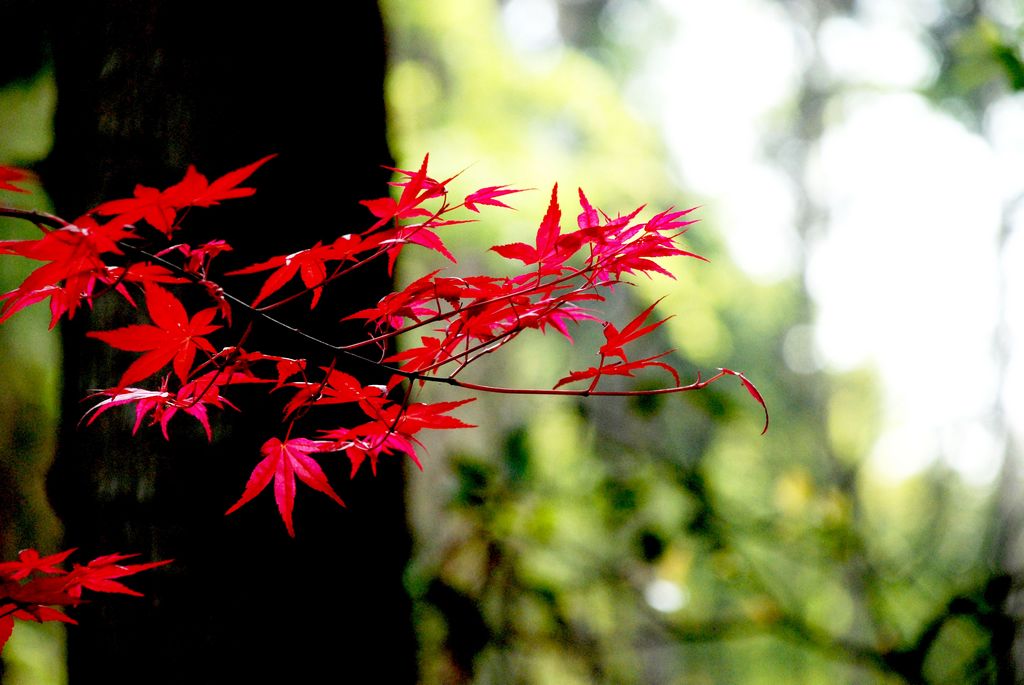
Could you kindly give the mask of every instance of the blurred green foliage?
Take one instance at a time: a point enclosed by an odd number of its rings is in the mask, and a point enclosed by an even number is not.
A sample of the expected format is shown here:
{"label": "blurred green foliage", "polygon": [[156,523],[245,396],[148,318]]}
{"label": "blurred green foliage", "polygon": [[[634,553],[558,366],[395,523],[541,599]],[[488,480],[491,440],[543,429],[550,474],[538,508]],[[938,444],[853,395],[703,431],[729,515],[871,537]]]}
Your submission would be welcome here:
{"label": "blurred green foliage", "polygon": [[[464,413],[479,429],[431,442],[432,457],[411,484],[419,553],[408,580],[418,605],[424,683],[1007,683],[1009,579],[994,565],[997,522],[990,494],[964,484],[942,467],[894,484],[864,466],[883,423],[880,383],[868,368],[837,374],[787,366],[785,347],[813,321],[813,309],[800,277],[768,284],[753,281],[728,261],[712,211],[686,237],[712,264],[681,260],[671,267],[680,276],[622,289],[608,305],[614,320],[626,321],[645,303],[667,294],[657,314],[674,316],[648,354],[675,347],[674,361],[693,375],[723,366],[744,370],[767,398],[774,421],[768,436],[758,437],[757,409],[738,385],[721,384],[683,396],[590,400],[481,398]],[[407,169],[429,150],[435,171],[444,174],[469,162],[464,186],[537,183],[541,192],[516,197],[517,215],[488,215],[454,237],[461,275],[500,264],[478,253],[488,245],[531,236],[545,201],[544,185],[561,180],[564,221],[572,222],[576,183],[602,208],[613,214],[647,202],[654,210],[703,202],[675,186],[657,130],[623,95],[624,55],[645,46],[623,44],[621,31],[585,35],[564,24],[577,12],[595,16],[629,7],[657,17],[657,5],[638,1],[533,3],[561,10],[561,39],[532,50],[519,47],[501,27],[512,3],[385,0],[393,59],[388,88],[393,150]],[[601,333],[581,326],[574,349],[540,338],[504,349],[508,356],[482,364],[481,377],[493,384],[549,386],[568,368],[582,368]],[[981,22],[956,41],[941,86],[961,94],[1002,75],[1013,85],[1020,62],[1011,40],[985,34]],[[409,277],[444,265],[412,256],[402,266]],[[654,374],[624,384],[637,389],[666,383]],[[969,60],[985,59],[987,74]]]}
{"label": "blurred green foliage", "polygon": [[1024,90],[1024,28],[1007,26],[982,13],[950,21],[940,36],[943,49],[947,56],[942,65],[942,71],[931,90],[931,95],[939,100],[968,101],[967,111],[983,113],[984,101],[1007,89],[1018,92]]}
{"label": "blurred green foliage", "polygon": [[[57,419],[57,395],[59,384],[59,338],[48,329],[49,313],[45,307],[33,307],[19,314],[0,326],[0,378],[4,378],[0,398],[0,550],[3,559],[13,558],[19,549],[29,547],[55,552],[61,531],[44,494],[45,475],[53,456]],[[45,157],[52,143],[52,116],[55,96],[52,78],[46,72],[33,79],[16,82],[0,91],[0,163],[29,166]],[[19,624],[3,653],[5,685],[57,685],[65,680],[63,661],[63,626],[56,624]],[[50,209],[40,186],[26,183],[29,194],[0,191],[0,204],[46,211]],[[0,293],[15,288],[34,267],[29,261],[10,257],[0,260]],[[39,230],[25,222],[0,218],[0,239],[23,239],[35,237]]]}

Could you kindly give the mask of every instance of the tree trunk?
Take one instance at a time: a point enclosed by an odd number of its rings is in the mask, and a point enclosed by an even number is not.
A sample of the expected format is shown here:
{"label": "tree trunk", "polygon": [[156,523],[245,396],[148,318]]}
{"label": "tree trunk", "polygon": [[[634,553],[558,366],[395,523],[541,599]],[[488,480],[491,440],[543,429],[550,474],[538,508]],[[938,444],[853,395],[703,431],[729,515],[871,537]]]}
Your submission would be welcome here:
{"label": "tree trunk", "polygon": [[[51,498],[66,527],[66,545],[82,547],[77,558],[108,552],[140,552],[144,558],[175,558],[175,564],[135,581],[146,600],[103,599],[77,610],[81,625],[69,630],[70,683],[179,683],[266,682],[284,675],[288,682],[347,680],[354,671],[374,672],[381,683],[415,682],[416,646],[402,577],[410,546],[399,463],[386,463],[378,480],[362,476],[349,485],[342,457],[324,467],[348,505],[347,511],[307,488],[296,497],[296,540],[288,538],[268,494],[226,519],[222,513],[237,499],[266,439],[279,435],[280,405],[277,401],[240,402],[241,414],[215,416],[215,441],[210,446],[186,419],[172,421],[170,444],[145,427],[132,438],[129,413],[111,412],[89,428],[77,426],[85,394],[116,383],[126,359],[83,337],[85,327],[105,329],[126,324],[135,314],[106,297],[92,313],[64,327],[64,395],[58,455],[49,479]],[[215,237],[225,238],[236,250],[217,261],[240,263],[296,250],[350,232],[368,223],[358,199],[383,195],[387,155],[383,101],[384,40],[375,3],[346,3],[344,24],[335,25],[310,1],[263,9],[251,3],[183,0],[106,1],[52,5],[54,57],[59,96],[55,148],[44,174],[59,213],[70,218],[105,199],[129,196],[136,182],[157,187],[178,181],[189,163],[212,178],[273,152],[281,155],[257,173],[257,196],[190,214],[182,240],[194,245]],[[304,300],[293,309],[307,329],[335,326],[340,314],[379,298],[390,284],[385,272],[375,271],[321,305],[314,320]],[[258,325],[247,347],[327,363],[292,336]],[[342,100],[343,109],[327,102],[328,95]]]}

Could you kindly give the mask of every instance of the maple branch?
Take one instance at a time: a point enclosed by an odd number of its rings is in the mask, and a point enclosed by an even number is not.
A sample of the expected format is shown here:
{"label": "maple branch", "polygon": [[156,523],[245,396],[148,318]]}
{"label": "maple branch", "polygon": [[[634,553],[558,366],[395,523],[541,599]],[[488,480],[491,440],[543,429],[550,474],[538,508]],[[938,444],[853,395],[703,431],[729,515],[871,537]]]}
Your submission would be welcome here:
{"label": "maple branch", "polygon": [[[566,275],[545,283],[538,280],[536,283],[508,293],[475,301],[443,313],[439,313],[410,325],[368,338],[359,342],[344,346],[335,349],[354,349],[386,340],[412,331],[427,325],[441,321],[446,321],[456,314],[460,314],[521,296],[527,296],[547,288],[554,288],[579,276],[584,275],[595,270],[600,263],[573,270]],[[585,292],[589,289],[627,283],[618,279],[596,282],[590,277],[586,284],[575,289],[565,295]]]}
{"label": "maple branch", "polygon": [[590,389],[582,390],[549,389],[527,388],[514,388],[478,384],[459,380],[452,377],[421,376],[415,372],[399,373],[413,380],[440,383],[475,391],[498,394],[533,395],[566,396],[587,397],[594,396],[617,397],[630,397],[671,394],[701,389],[729,374],[723,370],[712,377],[702,381],[698,372],[698,380],[689,385],[664,388],[637,390],[607,391],[594,390]]}
{"label": "maple branch", "polygon": [[[328,349],[346,354],[352,358],[376,366],[380,363],[349,351],[346,347],[332,344],[284,322],[270,315],[258,308],[253,307],[240,298],[221,288],[221,292],[225,299],[240,307],[251,315],[260,318],[295,334],[299,335],[316,344]],[[123,248],[147,259],[161,264],[171,269],[198,284],[204,281],[212,282],[188,271],[180,266],[162,257],[153,254],[141,248],[119,241],[118,245]]]}
{"label": "maple branch", "polygon": [[400,405],[400,411],[396,412],[395,416],[387,430],[387,434],[381,440],[386,440],[387,436],[394,435],[403,414],[408,408],[411,398],[413,390],[413,383],[409,383],[406,388]]}
{"label": "maple branch", "polygon": [[[224,297],[251,314],[320,346],[345,355],[353,359],[415,382],[437,383],[485,393],[500,394],[585,397],[620,396],[632,397],[679,393],[701,389],[727,375],[736,375],[722,370],[709,379],[701,381],[698,374],[698,380],[689,385],[653,389],[618,391],[555,389],[527,388],[514,388],[473,383],[456,379],[454,375],[445,377],[431,376],[420,371],[409,371],[367,358],[352,351],[354,346],[335,345],[272,316],[266,312],[252,306],[225,290]],[[198,276],[163,258],[126,243],[118,242],[120,246],[166,266],[197,282],[201,280]],[[593,267],[575,270],[571,273],[545,285],[547,287],[591,271]],[[540,289],[542,285],[532,285],[524,291],[491,298],[495,302],[517,295],[527,294]],[[455,360],[452,358],[427,368],[433,369]],[[516,328],[506,332],[501,335],[517,334],[523,330]],[[591,280],[587,286],[581,286],[580,291],[596,287]],[[493,344],[493,340],[476,347],[472,351]],[[468,304],[465,309],[475,306],[483,306],[484,302]],[[378,337],[383,340],[405,330]],[[454,310],[446,315],[451,316],[464,310]],[[425,321],[418,325],[424,325],[429,322]]]}
{"label": "maple branch", "polygon": [[[479,393],[522,395],[629,397],[679,393],[701,389],[728,375],[736,376],[765,410],[765,431],[769,422],[763,397],[741,373],[723,368],[715,375],[683,386],[677,369],[659,359],[670,352],[631,361],[623,348],[665,322],[645,323],[657,301],[620,330],[584,305],[606,299],[600,289],[657,272],[672,275],[655,261],[673,255],[699,256],[678,248],[668,231],[692,222],[679,220],[690,211],[666,210],[644,223],[633,220],[643,208],[614,218],[593,208],[580,189],[579,231],[562,234],[557,183],[532,245],[518,242],[490,248],[502,257],[523,262],[526,268],[518,275],[446,277],[439,268],[344,319],[366,319],[366,329],[350,344],[334,344],[270,313],[312,292],[314,308],[327,286],[386,255],[389,274],[406,246],[419,245],[456,261],[435,230],[464,222],[447,215],[460,207],[476,212],[476,205],[508,206],[496,198],[519,191],[498,185],[480,189],[456,205],[449,204],[448,179],[438,183],[427,175],[427,155],[417,172],[392,169],[406,177],[400,196],[362,201],[379,220],[364,230],[228,272],[228,276],[270,271],[251,305],[207,278],[212,259],[231,246],[219,239],[194,248],[182,243],[151,254],[148,242],[137,248],[137,222],[143,222],[170,239],[192,209],[252,195],[256,189],[240,185],[272,155],[210,181],[190,166],[182,181],[163,190],[137,186],[133,197],[105,202],[72,223],[44,212],[0,207],[0,215],[31,221],[44,233],[43,239],[3,241],[4,252],[44,262],[16,290],[0,295],[0,321],[38,301],[50,298],[51,328],[65,313],[70,319],[78,306],[116,290],[136,306],[125,285],[142,286],[151,322],[87,334],[121,350],[145,353],[129,366],[116,387],[98,393],[106,398],[85,412],[90,422],[110,408],[135,403],[137,428],[149,413],[167,438],[167,423],[180,409],[199,421],[212,440],[206,406],[236,408],[220,392],[234,383],[273,383],[250,366],[263,361],[277,361],[277,389],[288,385],[299,389],[284,408],[285,439],[269,438],[240,499],[226,513],[236,511],[273,481],[278,510],[291,536],[295,478],[342,504],[312,454],[345,451],[355,473],[366,458],[376,474],[377,459],[383,454],[406,453],[418,464],[415,434],[421,430],[471,427],[447,412],[475,398],[430,404],[411,401],[428,381]],[[589,320],[605,323],[604,339],[597,367],[572,372],[549,389],[494,386],[456,379],[474,361],[503,347],[527,330],[556,331],[572,341],[567,326]],[[307,372],[308,361],[242,349],[259,320],[308,342],[317,358],[330,358],[318,383]],[[349,428],[320,431],[326,439],[291,438],[296,422],[314,407],[355,401],[371,421]],[[641,390],[598,390],[602,377],[627,376],[650,366],[671,372],[675,387]],[[184,305],[160,283],[188,283],[201,286],[215,303],[190,317]],[[341,356],[393,375],[386,389],[335,370]],[[384,342],[428,326],[433,329],[417,347],[389,356]],[[128,386],[168,366],[173,365],[158,391]],[[238,342],[217,352],[206,336],[222,329]],[[23,178],[24,172],[8,170],[0,179],[0,188]],[[240,337],[232,319],[233,307],[247,316]],[[2,633],[20,605],[4,604]],[[376,359],[355,351],[374,344],[380,348]],[[586,389],[562,389],[565,384],[589,381]],[[297,275],[303,286],[291,295],[281,295],[292,288]],[[182,253],[176,264],[163,256],[174,250]],[[399,402],[391,391],[406,383]],[[116,555],[95,560],[111,563],[125,557]],[[134,564],[132,572],[153,566]],[[302,382],[289,381],[300,372]]]}
{"label": "maple branch", "polygon": [[316,284],[309,286],[305,286],[298,292],[271,303],[251,309],[258,312],[263,312],[272,310],[282,306],[302,297],[318,288],[322,288],[334,281],[362,267],[383,255],[387,252],[386,248],[378,250],[369,256],[362,259],[343,269],[340,263],[331,274]]}
{"label": "maple branch", "polygon": [[5,206],[0,206],[0,217],[7,217],[20,219],[32,222],[38,226],[49,226],[53,228],[65,228],[71,226],[72,224],[59,217],[52,214],[35,210],[29,210]]}
{"label": "maple branch", "polygon": [[[288,303],[349,274],[387,253],[390,248],[379,246],[374,253],[344,268],[343,264],[339,264],[332,273],[317,284],[305,286],[300,291],[268,305],[256,308],[259,311],[268,311]],[[445,200],[429,219],[411,227],[413,231],[408,235],[415,235],[419,230],[427,228],[444,214],[461,206],[450,207],[447,203],[448,190],[445,190],[443,196]],[[383,226],[376,228],[372,227],[364,233],[370,235],[380,230]],[[394,229],[399,230],[403,227],[396,218],[394,222]]]}
{"label": "maple branch", "polygon": [[[511,307],[516,314],[516,325],[498,334],[471,347],[467,346],[459,355],[454,355],[417,370],[420,373],[435,371],[461,357],[465,358],[458,369],[448,377],[452,378],[475,360],[485,355],[496,351],[526,330],[521,325],[521,320],[512,303]],[[560,308],[566,303],[562,301],[557,301],[539,313],[542,315]],[[566,295],[588,290],[590,286],[579,288]],[[450,315],[463,310],[454,310]]]}
{"label": "maple branch", "polygon": [[[465,358],[460,364],[459,368],[450,374],[449,377],[453,378],[464,369],[478,359],[486,355],[494,353],[502,347],[510,342],[523,332],[523,329],[516,327],[502,333],[492,339],[464,351]],[[453,362],[454,358],[449,360]]]}
{"label": "maple branch", "polygon": [[[341,353],[355,360],[410,379],[420,372],[409,372],[363,356],[352,351],[369,343],[383,341],[433,322],[444,320],[467,310],[495,303],[515,296],[532,294],[543,287],[549,287],[586,273],[590,268],[577,270],[548,284],[538,284],[515,292],[478,302],[471,303],[465,307],[445,313],[389,333],[373,337],[351,345],[336,345],[289,324],[267,313],[264,307],[253,307],[245,301],[221,287],[221,292],[226,299],[242,308],[246,312],[303,338],[326,349]],[[148,260],[158,263],[199,284],[205,279],[160,256],[151,253],[146,250],[119,240],[117,245]],[[453,361],[449,359],[428,368],[433,369]],[[572,292],[580,292],[595,286],[587,285]],[[424,377],[425,380],[440,380],[432,377]]]}

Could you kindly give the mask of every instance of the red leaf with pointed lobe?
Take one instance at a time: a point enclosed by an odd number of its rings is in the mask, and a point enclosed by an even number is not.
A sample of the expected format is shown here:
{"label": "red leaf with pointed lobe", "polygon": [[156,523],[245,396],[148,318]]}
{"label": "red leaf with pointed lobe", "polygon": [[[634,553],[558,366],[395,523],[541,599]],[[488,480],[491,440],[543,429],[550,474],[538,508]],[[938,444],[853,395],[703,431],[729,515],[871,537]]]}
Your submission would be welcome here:
{"label": "red leaf with pointed lobe", "polygon": [[43,557],[34,549],[24,549],[19,552],[17,561],[0,562],[0,576],[13,580],[21,580],[28,577],[33,573],[54,574],[62,574],[66,572],[56,565],[63,563],[77,548],[72,548],[63,552]]}
{"label": "red leaf with pointed lobe", "polygon": [[496,198],[524,191],[517,189],[511,188],[506,185],[499,186],[491,186],[480,189],[465,197],[463,204],[466,209],[475,212],[480,212],[476,205],[487,205],[510,209],[511,207]]}
{"label": "red leaf with pointed lobe", "polygon": [[[0,617],[0,650],[1,652],[12,634],[14,625],[14,619],[12,615],[8,614]],[[0,612],[6,611],[6,606],[0,603]]]}
{"label": "red leaf with pointed lobe", "polygon": [[431,336],[420,336],[420,346],[409,348],[384,359],[385,362],[403,362],[402,367],[403,371],[413,372],[428,368],[432,366],[443,359],[447,359],[453,353],[450,345],[443,346],[440,340]]}
{"label": "red leaf with pointed lobe", "polygon": [[388,197],[360,201],[379,219],[367,232],[375,230],[393,220],[429,216],[434,214],[419,205],[431,198],[444,194],[444,183],[439,183],[427,177],[427,170],[429,155],[425,155],[419,171],[413,172],[397,169],[391,169],[406,176],[409,180],[396,184],[404,187],[398,201]]}
{"label": "red leaf with pointed lobe", "polygon": [[278,510],[290,536],[295,537],[292,516],[294,505],[296,477],[310,487],[327,495],[340,505],[345,506],[341,499],[329,484],[320,466],[309,454],[337,451],[336,443],[298,438],[282,442],[276,437],[267,441],[261,448],[261,452],[265,457],[253,470],[242,496],[225,514],[230,514],[249,502],[273,480],[274,484],[274,495]]}
{"label": "red leaf with pointed lobe", "polygon": [[745,376],[742,372],[738,372],[721,367],[720,372],[738,377],[744,387],[748,392],[763,408],[765,416],[765,421],[763,429],[761,432],[762,435],[767,432],[769,425],[769,415],[765,400],[761,394],[757,389]]}
{"label": "red leaf with pointed lobe", "polygon": [[98,206],[93,211],[102,215],[115,215],[121,217],[128,223],[133,223],[141,219],[169,237],[175,229],[175,223],[178,207],[177,197],[140,184],[135,187],[132,198],[109,201]]}
{"label": "red leaf with pointed lobe", "polygon": [[453,402],[397,404],[390,403],[384,398],[365,400],[359,404],[372,420],[353,428],[342,428],[320,432],[325,437],[335,441],[336,449],[344,450],[352,464],[351,474],[354,478],[363,460],[369,458],[374,475],[380,455],[401,452],[410,457],[418,467],[423,469],[415,450],[415,445],[419,444],[414,435],[423,429],[454,429],[475,427],[446,414],[459,406],[472,402],[475,398]]}
{"label": "red leaf with pointed lobe", "polygon": [[385,393],[385,389],[378,385],[363,386],[356,378],[346,373],[329,368],[324,368],[327,377],[321,382],[288,383],[288,385],[300,388],[294,397],[289,401],[284,410],[285,416],[289,416],[303,406],[308,405],[327,405],[348,403],[381,396]]}
{"label": "red leaf with pointed lobe", "polygon": [[118,349],[145,353],[128,367],[119,381],[119,386],[126,387],[131,383],[149,377],[172,361],[175,373],[182,383],[186,382],[192,367],[197,349],[213,354],[215,348],[203,337],[222,327],[210,324],[217,313],[216,307],[202,310],[190,319],[181,302],[169,292],[154,284],[147,283],[145,289],[147,310],[155,325],[132,325],[109,331],[91,332],[87,335],[101,340]]}
{"label": "red leaf with pointed lobe", "polygon": [[136,433],[147,416],[151,414],[150,425],[159,423],[164,440],[169,440],[168,426],[171,419],[180,411],[196,419],[205,431],[208,441],[212,441],[212,432],[208,416],[208,405],[222,409],[226,406],[237,409],[233,404],[220,394],[222,386],[242,382],[264,382],[249,375],[228,369],[209,372],[184,385],[176,393],[167,391],[168,377],[165,377],[160,391],[129,387],[108,389],[89,397],[107,397],[86,411],[82,418],[90,417],[86,425],[91,425],[101,414],[115,407],[135,404],[136,417],[132,432]]}
{"label": "red leaf with pointed lobe", "polygon": [[179,252],[187,259],[183,267],[189,274],[203,275],[213,258],[224,252],[232,251],[233,249],[226,241],[217,239],[205,243],[197,247],[193,247],[185,243],[175,244],[156,253],[157,258],[174,251]]}
{"label": "red leaf with pointed lobe", "polygon": [[313,292],[310,308],[314,308],[318,302],[322,292],[322,288],[327,278],[326,261],[336,259],[333,246],[323,246],[319,241],[314,247],[288,255],[277,256],[257,264],[230,272],[226,275],[245,275],[272,269],[276,270],[267,278],[251,306],[255,307],[290,281],[298,273],[304,285]]}
{"label": "red leaf with pointed lobe", "polygon": [[633,377],[633,372],[642,368],[659,367],[669,372],[674,378],[676,386],[680,386],[680,378],[675,368],[664,362],[654,361],[667,355],[672,351],[667,351],[657,355],[629,362],[616,362],[596,367],[591,367],[585,370],[573,372],[559,380],[554,387],[556,389],[564,385],[582,380],[593,379],[608,375],[616,375]]}
{"label": "red leaf with pointed lobe", "polygon": [[60,317],[66,312],[71,319],[83,300],[91,303],[92,294],[98,284],[116,283],[117,275],[104,261],[105,253],[122,254],[117,242],[134,236],[134,232],[121,221],[113,220],[101,225],[89,217],[82,217],[74,224],[55,230],[49,230],[41,239],[0,241],[0,253],[17,255],[36,260],[48,262],[33,270],[18,288],[1,296],[0,323],[21,309],[47,298],[51,298],[51,329],[55,326]]}
{"label": "red leaf with pointed lobe", "polygon": [[[235,368],[243,369],[251,375],[250,364],[254,362],[265,361],[275,362],[276,380],[264,379],[274,383],[272,390],[279,390],[293,376],[304,371],[307,364],[305,359],[298,359],[276,355],[272,355],[259,352],[242,352],[237,348],[227,348],[227,350],[238,354],[235,364]],[[255,381],[261,382],[265,380],[253,377]],[[224,355],[226,351],[222,350],[221,354]]]}
{"label": "red leaf with pointed lobe", "polygon": [[137,432],[148,413],[154,412],[154,421],[159,420],[162,416],[164,408],[170,405],[173,400],[173,394],[164,389],[160,390],[150,390],[132,387],[109,389],[89,397],[107,397],[88,409],[83,416],[83,420],[88,417],[87,425],[91,425],[101,414],[113,408],[130,404],[136,404],[136,420],[132,430],[133,435]]}
{"label": "red leaf with pointed lobe", "polygon": [[655,307],[661,300],[661,298],[644,310],[620,331],[609,322],[606,326],[604,332],[606,342],[599,350],[604,357],[618,357],[624,362],[628,361],[623,349],[625,345],[649,333],[667,321],[669,317],[653,324],[643,325]]}
{"label": "red leaf with pointed lobe", "polygon": [[223,200],[250,196],[256,192],[254,188],[238,186],[260,167],[277,155],[268,155],[260,160],[224,175],[211,183],[191,165],[181,181],[163,191],[139,184],[135,187],[132,198],[108,201],[93,209],[92,213],[120,216],[127,224],[142,219],[169,237],[177,229],[176,220],[179,211],[191,206],[208,207],[218,204]]}
{"label": "red leaf with pointed lobe", "polygon": [[[557,202],[557,182],[553,187],[548,208],[537,232],[535,246],[530,246],[524,243],[515,243],[491,247],[491,250],[506,258],[519,260],[528,265],[542,262],[553,261],[558,258],[557,252],[558,240],[561,230],[560,225],[561,211]],[[565,260],[564,256],[555,263],[559,263]]]}
{"label": "red leaf with pointed lobe", "polygon": [[15,185],[15,183],[31,180],[34,178],[33,174],[24,170],[12,167],[0,165],[0,190],[4,190],[21,193],[27,193],[28,191]]}
{"label": "red leaf with pointed lobe", "polygon": [[528,265],[538,262],[538,253],[535,247],[520,242],[509,244],[493,246],[489,249],[508,259],[512,259],[521,261]]}
{"label": "red leaf with pointed lobe", "polygon": [[124,594],[142,597],[142,593],[133,590],[113,579],[120,578],[171,563],[173,559],[139,564],[124,565],[119,562],[138,556],[137,554],[113,554],[96,558],[84,566],[77,565],[65,578],[65,588],[72,597],[79,597],[83,588],[97,592]]}
{"label": "red leaf with pointed lobe", "polygon": [[396,431],[410,436],[424,429],[448,429],[471,428],[476,426],[464,422],[456,417],[448,416],[447,413],[465,404],[472,402],[476,398],[471,398],[457,401],[430,403],[410,403],[401,414],[396,425]]}
{"label": "red leaf with pointed lobe", "polygon": [[142,596],[115,579],[171,563],[172,560],[126,565],[121,562],[136,556],[116,554],[98,557],[84,566],[78,564],[69,572],[59,566],[75,549],[43,557],[34,548],[20,551],[18,561],[0,563],[0,648],[1,651],[12,633],[15,619],[39,622],[56,621],[72,624],[77,622],[55,607],[76,606],[82,602],[81,595],[84,590]]}
{"label": "red leaf with pointed lobe", "polygon": [[[193,206],[208,207],[213,206],[224,200],[248,197],[254,195],[257,189],[250,187],[240,187],[241,183],[248,179],[252,174],[267,162],[278,155],[272,154],[264,157],[257,161],[225,174],[209,184],[189,199],[188,204]],[[206,178],[200,175],[204,183]]]}
{"label": "red leaf with pointed lobe", "polygon": [[579,229],[588,229],[600,226],[600,218],[597,210],[591,205],[582,188],[578,188],[579,202],[583,210],[578,216],[577,221]]}

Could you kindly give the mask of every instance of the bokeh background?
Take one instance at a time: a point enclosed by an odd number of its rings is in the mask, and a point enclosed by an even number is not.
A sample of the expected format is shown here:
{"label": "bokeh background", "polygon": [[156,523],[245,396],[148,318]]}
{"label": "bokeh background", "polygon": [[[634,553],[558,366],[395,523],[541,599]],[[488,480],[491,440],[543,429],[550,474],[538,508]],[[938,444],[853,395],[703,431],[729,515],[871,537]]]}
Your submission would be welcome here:
{"label": "bokeh background", "polygon": [[[462,275],[502,266],[485,248],[532,235],[556,180],[569,222],[576,185],[611,215],[637,207],[702,206],[687,243],[712,263],[674,262],[676,276],[619,289],[606,310],[621,322],[659,296],[658,317],[673,316],[650,352],[674,347],[673,363],[693,376],[722,366],[742,370],[758,385],[772,411],[772,428],[762,437],[759,409],[739,385],[722,383],[695,394],[624,400],[484,397],[459,414],[480,428],[429,438],[424,471],[409,478],[410,519],[416,551],[405,582],[415,602],[423,684],[472,683],[1011,683],[1024,680],[1021,590],[1021,438],[1024,427],[1024,86],[1024,7],[1013,0],[831,0],[431,0],[381,0],[389,35],[388,105],[391,148],[401,167],[415,166],[427,151],[438,175],[463,170],[459,188],[507,183],[539,189],[515,197],[516,214],[494,214],[451,233]],[[2,484],[23,507],[6,558],[27,540],[56,540],[58,525],[47,516],[41,481],[50,451],[58,380],[44,312],[25,312],[0,328]],[[54,86],[46,74],[0,92],[0,163],[28,164],[47,155]],[[549,386],[568,369],[585,365],[601,331],[583,326],[574,348],[539,337],[509,348],[478,371],[493,384]],[[5,655],[5,683],[61,682],[59,635],[47,626],[19,626]],[[398,277],[407,280],[442,265],[409,250]],[[20,281],[19,266],[0,262],[4,291]],[[652,388],[666,379],[653,374],[622,385]]]}

